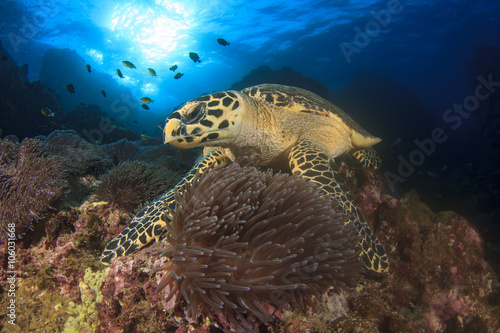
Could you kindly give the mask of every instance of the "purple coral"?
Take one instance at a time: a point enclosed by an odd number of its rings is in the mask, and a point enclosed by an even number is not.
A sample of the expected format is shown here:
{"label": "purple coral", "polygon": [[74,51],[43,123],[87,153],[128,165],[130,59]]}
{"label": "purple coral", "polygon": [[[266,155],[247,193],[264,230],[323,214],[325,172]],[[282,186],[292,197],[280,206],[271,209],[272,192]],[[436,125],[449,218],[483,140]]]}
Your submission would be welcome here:
{"label": "purple coral", "polygon": [[45,140],[45,148],[50,154],[60,157],[69,173],[73,175],[79,175],[91,173],[95,173],[99,174],[103,172],[113,165],[113,160],[111,156],[108,152],[105,146],[95,145],[90,143],[78,135],[78,133],[72,130],[62,131],[58,130],[51,133]]}
{"label": "purple coral", "polygon": [[0,143],[0,239],[4,239],[7,232],[7,226],[10,222],[15,224],[15,233],[19,236],[35,221],[44,216],[48,209],[52,205],[63,195],[63,191],[67,184],[65,178],[65,172],[60,159],[48,156],[44,151],[42,142],[35,139],[26,139],[20,144],[4,138]]}

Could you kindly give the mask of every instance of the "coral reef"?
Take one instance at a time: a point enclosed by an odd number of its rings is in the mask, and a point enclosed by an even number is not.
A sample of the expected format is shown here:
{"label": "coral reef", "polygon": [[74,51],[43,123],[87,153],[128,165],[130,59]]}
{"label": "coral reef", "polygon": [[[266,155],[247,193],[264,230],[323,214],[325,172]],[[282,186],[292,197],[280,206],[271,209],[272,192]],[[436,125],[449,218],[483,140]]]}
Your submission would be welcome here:
{"label": "coral reef", "polygon": [[44,151],[42,142],[36,139],[26,139],[20,144],[6,138],[0,141],[0,239],[6,239],[7,229],[8,224],[15,223],[15,235],[19,236],[36,221],[42,218],[55,202],[63,196],[63,191],[67,184],[65,171],[60,160],[50,156]]}
{"label": "coral reef", "polygon": [[[377,332],[389,333],[404,332],[484,332],[495,333],[500,330],[500,285],[497,274],[485,260],[483,250],[485,242],[467,219],[451,211],[434,212],[413,190],[399,199],[388,194],[379,172],[355,168],[339,160],[339,168],[364,216],[387,250],[390,261],[389,273],[385,274],[367,272],[354,288],[316,289],[321,295],[297,307],[289,297],[289,309],[271,299],[269,304],[250,305],[244,317],[252,327],[246,330],[257,332],[296,332],[300,331]],[[16,326],[8,325],[5,314],[0,314],[0,330],[11,332],[47,331],[142,332],[220,332],[228,329],[221,314],[192,318],[197,312],[205,314],[211,307],[220,305],[217,299],[207,301],[193,291],[188,297],[191,303],[187,304],[181,289],[170,300],[166,297],[176,289],[156,290],[161,284],[182,285],[182,280],[171,281],[173,270],[165,270],[170,263],[157,255],[165,251],[165,258],[180,258],[181,254],[169,250],[192,246],[191,239],[208,240],[208,236],[196,235],[194,230],[178,232],[187,223],[198,223],[178,212],[175,225],[171,225],[170,245],[164,240],[155,243],[132,256],[117,259],[107,268],[102,267],[98,259],[106,243],[119,233],[133,216],[115,204],[87,200],[82,206],[65,208],[47,216],[43,224],[36,225],[43,230],[38,238],[29,240],[25,238],[16,241]],[[224,193],[224,185],[231,189],[250,188],[238,198],[227,195],[228,203],[245,204],[242,200],[260,186],[253,180],[243,181],[244,177],[235,181],[211,182],[213,186],[193,187],[188,194],[179,198],[186,212],[213,214],[216,218],[234,216],[235,210],[225,205],[199,210],[195,204],[205,205],[198,198]],[[176,161],[176,151],[163,150],[158,145],[147,146],[142,142],[133,142],[140,149],[138,153],[128,144],[120,144],[137,158],[142,155],[141,164],[171,164],[180,170],[183,166]],[[22,145],[27,151],[43,152],[43,142],[33,138],[20,144],[11,137],[0,141],[0,170],[19,160]],[[254,236],[248,230],[248,249],[268,240],[269,235]],[[5,308],[11,298],[2,284],[0,291],[0,307]],[[56,162],[59,157],[42,154],[32,161]],[[8,258],[7,241],[0,242],[0,256]],[[245,306],[230,298],[239,298],[232,290],[226,298],[241,309]],[[278,265],[262,265],[262,271],[278,273]],[[0,279],[6,281],[8,274],[5,264],[0,266]],[[218,179],[230,179],[230,169],[224,168]],[[278,241],[290,233],[272,235],[268,242]],[[272,252],[253,251],[255,256],[273,256]],[[245,272],[244,280],[252,278],[251,274],[261,274],[255,271]],[[107,144],[109,151],[108,162],[117,156]],[[175,262],[179,275],[184,269],[181,262]],[[310,195],[311,204],[318,205],[317,198]],[[293,291],[293,297],[299,300],[300,291]],[[240,225],[234,231],[240,233],[246,230]],[[0,180],[4,185],[5,173],[0,173]],[[1,210],[14,205],[2,203]],[[302,224],[302,228],[309,227],[310,220]],[[97,181],[104,176],[96,175],[92,179]],[[195,193],[203,188],[209,193]],[[280,222],[276,216],[269,223]],[[240,218],[249,212],[242,209]],[[206,269],[198,265],[194,271]],[[219,309],[230,322],[229,315]],[[292,198],[301,197],[298,191]],[[301,218],[299,213],[290,218]],[[271,313],[274,321],[267,320]],[[192,251],[190,256],[200,256]]]}
{"label": "coral reef", "polygon": [[122,139],[118,141],[107,145],[107,149],[113,159],[114,165],[118,165],[119,163],[135,159],[139,152],[139,148],[134,141],[129,141],[125,139]]}
{"label": "coral reef", "polygon": [[102,181],[97,188],[95,195],[96,199],[117,204],[119,208],[127,212],[131,212],[138,208],[140,204],[146,203],[155,199],[173,187],[182,177],[176,173],[152,163],[146,163],[137,161],[129,162],[122,163],[110,170],[107,174],[102,177]]}
{"label": "coral reef", "polygon": [[158,286],[160,290],[168,286],[169,292],[167,303],[177,291],[185,302],[189,317],[209,317],[215,314],[238,329],[252,330],[254,320],[267,324],[274,320],[268,304],[278,308],[294,308],[301,309],[312,304],[311,295],[321,300],[321,295],[332,287],[337,293],[342,288],[355,283],[363,269],[357,244],[359,239],[351,225],[344,225],[343,216],[336,213],[332,207],[338,205],[328,198],[323,197],[315,185],[295,175],[264,173],[250,167],[242,167],[235,164],[223,169],[217,168],[201,175],[197,174],[185,191],[176,193],[177,206],[172,221],[168,224],[167,247],[161,254],[169,260],[155,271],[165,271],[165,275]]}
{"label": "coral reef", "polygon": [[66,130],[64,131],[58,130],[51,133],[45,140],[45,149],[52,155],[60,157],[64,162],[65,167],[71,175],[79,175],[91,173],[101,174],[113,165],[113,160],[105,146],[92,144],[85,140],[76,132],[72,130]]}

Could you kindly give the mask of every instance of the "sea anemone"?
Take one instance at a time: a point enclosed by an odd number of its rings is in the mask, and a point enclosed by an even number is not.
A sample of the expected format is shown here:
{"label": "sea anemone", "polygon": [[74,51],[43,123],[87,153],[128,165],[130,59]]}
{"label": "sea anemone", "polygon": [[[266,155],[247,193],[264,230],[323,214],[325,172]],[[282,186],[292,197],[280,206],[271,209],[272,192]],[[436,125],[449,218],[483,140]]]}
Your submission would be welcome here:
{"label": "sea anemone", "polygon": [[266,325],[274,318],[266,309],[265,304],[287,309],[292,308],[300,309],[332,287],[337,290],[353,284],[364,270],[359,259],[358,237],[352,227],[344,225],[344,217],[333,210],[336,204],[313,184],[295,175],[259,171],[253,167],[242,167],[235,163],[223,169],[217,167],[211,171],[196,175],[191,185],[176,193],[177,206],[171,223],[167,225],[168,233],[166,239],[169,244],[160,255],[168,260],[154,272],[166,272],[158,286],[158,291],[169,285],[168,302],[178,291],[187,304],[187,313],[190,317],[218,315],[222,320],[239,330],[248,330],[252,328],[251,322],[257,319]]}
{"label": "sea anemone", "polygon": [[63,194],[64,189],[67,185],[65,171],[61,161],[57,158],[48,156],[45,152],[41,141],[34,139],[24,139],[21,144],[7,139],[0,140],[0,240],[6,238],[8,224],[15,223],[15,233],[18,237],[37,220],[44,216],[47,211]]}
{"label": "sea anemone", "polygon": [[101,200],[116,203],[120,209],[131,212],[138,208],[141,203],[147,202],[155,199],[173,187],[181,178],[178,174],[170,170],[160,167],[153,163],[147,163],[135,161],[126,161],[111,169],[103,178],[96,191],[95,198]]}

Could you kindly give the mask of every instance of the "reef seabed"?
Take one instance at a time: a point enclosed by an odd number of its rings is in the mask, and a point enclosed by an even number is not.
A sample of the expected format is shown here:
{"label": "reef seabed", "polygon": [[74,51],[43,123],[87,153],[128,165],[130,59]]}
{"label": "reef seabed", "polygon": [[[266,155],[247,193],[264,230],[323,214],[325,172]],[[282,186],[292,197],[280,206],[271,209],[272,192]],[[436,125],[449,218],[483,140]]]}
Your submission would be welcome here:
{"label": "reef seabed", "polygon": [[[387,274],[367,273],[357,286],[340,292],[327,292],[302,312],[266,306],[276,319],[267,326],[253,322],[255,332],[296,332],[300,331],[365,332],[498,332],[500,328],[500,286],[497,274],[483,258],[483,240],[471,223],[461,216],[451,211],[433,213],[421,200],[415,192],[409,192],[399,200],[388,194],[378,171],[355,169],[341,162],[340,169],[363,213],[386,249],[390,260],[390,268]],[[120,210],[116,204],[86,202],[81,206],[57,211],[35,225],[35,230],[16,242],[16,325],[9,324],[6,315],[0,315],[1,332],[208,332],[226,331],[230,328],[216,314],[210,318],[187,318],[183,297],[175,296],[166,303],[169,288],[157,292],[157,287],[165,272],[153,273],[154,269],[164,265],[156,253],[166,246],[161,242],[155,243],[132,256],[117,259],[107,268],[99,263],[100,254],[106,243],[122,229],[133,215]],[[0,245],[0,253],[4,259],[0,271],[1,282],[7,281],[7,241]],[[2,283],[0,307],[4,309],[8,306],[7,287]]]}

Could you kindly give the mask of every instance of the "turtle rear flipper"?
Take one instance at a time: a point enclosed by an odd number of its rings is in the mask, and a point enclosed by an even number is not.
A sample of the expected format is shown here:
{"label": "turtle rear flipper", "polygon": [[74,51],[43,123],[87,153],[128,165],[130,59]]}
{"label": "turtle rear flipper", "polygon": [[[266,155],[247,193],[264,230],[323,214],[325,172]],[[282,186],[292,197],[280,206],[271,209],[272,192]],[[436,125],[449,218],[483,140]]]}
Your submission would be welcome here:
{"label": "turtle rear flipper", "polygon": [[379,272],[387,271],[388,267],[388,260],[386,251],[372,231],[358,208],[355,204],[349,189],[340,175],[339,176],[338,168],[333,161],[328,156],[317,149],[311,141],[307,139],[302,139],[292,149],[289,155],[289,163],[292,173],[298,172],[303,177],[319,185],[324,192],[335,199],[348,217],[346,224],[353,222],[360,237],[361,237],[360,244],[362,251],[361,257],[366,267],[371,270]]}
{"label": "turtle rear flipper", "polygon": [[207,153],[186,175],[175,187],[158,199],[140,211],[120,234],[111,240],[106,246],[101,256],[101,263],[108,266],[114,258],[133,254],[147,245],[154,240],[158,240],[164,232],[166,224],[170,222],[172,217],[170,214],[175,210],[175,194],[178,189],[191,182],[196,173],[200,170],[203,172],[219,164],[226,165],[229,161],[228,156],[224,153],[222,149],[214,149]]}
{"label": "turtle rear flipper", "polygon": [[377,169],[381,167],[382,161],[376,152],[373,148],[369,147],[361,150],[358,150],[352,153],[352,156],[357,160],[365,167],[367,167]]}

